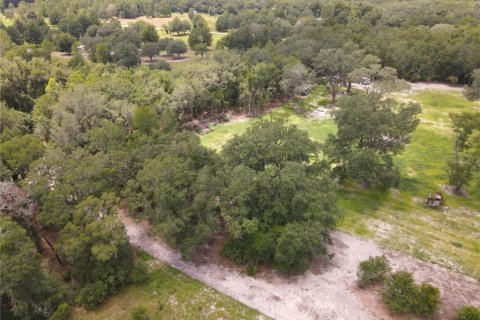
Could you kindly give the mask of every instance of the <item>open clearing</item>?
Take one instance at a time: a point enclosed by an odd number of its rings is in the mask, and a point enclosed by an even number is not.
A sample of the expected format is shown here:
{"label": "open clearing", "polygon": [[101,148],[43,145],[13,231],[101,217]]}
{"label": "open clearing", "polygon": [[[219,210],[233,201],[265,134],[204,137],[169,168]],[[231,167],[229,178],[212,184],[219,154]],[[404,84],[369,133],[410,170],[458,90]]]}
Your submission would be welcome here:
{"label": "open clearing", "polygon": [[[346,186],[341,190],[339,205],[344,211],[344,217],[339,222],[339,229],[348,233],[371,239],[384,247],[405,252],[421,260],[437,264],[459,273],[466,274],[480,280],[480,190],[473,185],[467,190],[470,196],[462,197],[445,194],[446,206],[441,210],[434,210],[423,207],[424,198],[430,193],[442,190],[447,180],[446,161],[452,153],[454,138],[448,114],[452,112],[476,111],[480,109],[480,102],[469,102],[461,94],[461,88],[435,83],[415,83],[409,92],[393,95],[404,100],[420,102],[422,107],[421,121],[404,153],[393,159],[403,175],[399,187],[388,192],[368,190],[355,186]],[[322,143],[329,133],[334,133],[336,129],[333,119],[319,120],[307,116],[309,112],[328,104],[329,98],[323,87],[319,86],[305,99],[298,102],[304,110],[304,114],[294,112],[291,103],[272,110],[262,117],[268,117],[272,114],[284,117],[288,123],[295,124],[300,128],[306,130],[311,138]],[[209,132],[201,136],[202,144],[213,149],[220,150],[224,143],[237,134],[242,134],[255,118],[244,121],[235,121],[211,126]]]}
{"label": "open clearing", "polygon": [[150,226],[144,222],[138,224],[124,214],[119,215],[125,226],[132,245],[145,251],[157,259],[167,263],[188,275],[236,299],[274,319],[363,319],[402,319],[390,315],[383,306],[375,289],[360,290],[356,286],[356,269],[359,262],[371,256],[385,254],[391,262],[394,270],[406,269],[412,271],[417,281],[430,281],[441,290],[442,305],[435,319],[447,319],[452,317],[460,306],[467,304],[480,305],[480,283],[473,279],[449,271],[441,267],[420,261],[412,257],[388,250],[383,250],[375,244],[341,232],[333,232],[333,244],[329,249],[336,254],[330,262],[318,261],[314,263],[311,270],[301,276],[286,278],[271,272],[262,272],[255,279],[240,272],[236,268],[220,263],[212,263],[196,264],[183,261],[179,253],[173,250],[160,239],[149,236]]}

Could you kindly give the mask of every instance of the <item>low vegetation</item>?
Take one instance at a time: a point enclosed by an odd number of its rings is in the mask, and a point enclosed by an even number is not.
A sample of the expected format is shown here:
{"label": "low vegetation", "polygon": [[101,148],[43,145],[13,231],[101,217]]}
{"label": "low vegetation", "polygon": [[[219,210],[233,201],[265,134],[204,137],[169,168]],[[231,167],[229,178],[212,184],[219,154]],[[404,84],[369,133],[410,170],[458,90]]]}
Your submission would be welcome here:
{"label": "low vegetation", "polygon": [[130,286],[121,291],[113,297],[108,299],[94,311],[87,311],[83,309],[75,309],[72,316],[73,320],[95,320],[152,319],[217,319],[221,318],[228,319],[267,319],[256,311],[216,291],[170,267],[161,265],[153,267],[153,270],[149,273],[148,278],[143,284]]}
{"label": "low vegetation", "polygon": [[415,284],[412,274],[406,271],[399,271],[392,274],[387,278],[384,289],[382,293],[383,299],[390,311],[397,314],[406,314],[411,313],[416,314],[424,318],[431,318],[439,306],[440,302],[440,291],[435,287],[427,283],[424,283],[420,285]]}
{"label": "low vegetation", "polygon": [[461,308],[458,313],[457,320],[479,320],[480,318],[480,308],[473,306],[465,306]]}
{"label": "low vegetation", "polygon": [[383,283],[389,273],[391,269],[389,262],[385,256],[379,256],[375,257],[371,257],[367,260],[360,262],[357,272],[358,284],[362,289],[370,285]]}
{"label": "low vegetation", "polygon": [[[383,244],[479,277],[478,206],[480,199],[478,184],[478,93],[480,56],[478,4],[471,1],[318,1],[314,0],[249,2],[228,0],[199,2],[155,0],[49,0],[30,2],[6,0],[0,11],[0,112],[0,203],[2,230],[0,236],[2,261],[14,266],[1,274],[1,312],[22,319],[63,318],[71,308],[101,309],[103,300],[145,281],[145,266],[135,258],[124,227],[116,215],[119,206],[127,205],[131,215],[148,219],[155,233],[180,250],[186,259],[194,257],[198,248],[220,233],[226,236],[222,253],[233,261],[246,265],[252,275],[261,264],[291,275],[306,271],[313,257],[329,258],[332,253],[326,251],[330,230],[335,227],[379,240]],[[148,315],[191,317],[199,316],[244,317],[244,313],[222,315],[223,309],[168,309],[175,303],[164,299],[155,308],[143,303]],[[434,80],[466,85],[465,95],[433,92],[396,93],[406,85],[400,78],[411,81]],[[426,302],[412,312],[429,315],[436,301],[434,288],[415,286],[417,300]],[[423,207],[422,200],[427,194],[443,190],[448,206],[436,211]],[[235,115],[259,115],[281,105],[262,119],[209,126]],[[315,119],[310,112],[322,106],[337,108]],[[144,21],[163,21],[164,27]],[[169,281],[162,276],[160,286]]]}

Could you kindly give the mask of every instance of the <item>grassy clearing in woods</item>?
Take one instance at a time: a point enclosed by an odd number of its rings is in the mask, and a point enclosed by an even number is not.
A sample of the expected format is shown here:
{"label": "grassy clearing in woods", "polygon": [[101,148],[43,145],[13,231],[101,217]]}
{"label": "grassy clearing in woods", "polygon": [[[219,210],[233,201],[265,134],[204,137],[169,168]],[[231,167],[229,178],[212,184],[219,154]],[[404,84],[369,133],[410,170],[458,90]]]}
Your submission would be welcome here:
{"label": "grassy clearing in woods", "polygon": [[[406,252],[420,259],[444,266],[480,279],[480,194],[480,190],[473,184],[467,188],[470,196],[462,197],[446,194],[446,207],[441,210],[426,209],[422,204],[428,193],[440,192],[442,185],[447,183],[446,160],[451,156],[454,138],[448,114],[452,112],[476,111],[480,110],[480,102],[468,102],[459,92],[424,90],[407,94],[406,99],[421,102],[422,108],[421,121],[404,153],[395,157],[396,165],[401,169],[402,179],[399,188],[383,193],[378,191],[366,190],[354,185],[342,187],[339,204],[345,214],[339,222],[339,229],[354,234],[373,239],[386,247]],[[336,127],[332,119],[316,120],[294,112],[291,102],[270,112],[286,117],[287,121],[307,131],[312,139],[320,142],[324,141],[328,134],[334,132]],[[200,137],[205,146],[221,151],[222,145],[236,134],[242,134],[254,119],[243,121],[236,121],[212,126],[210,132]],[[322,87],[318,87],[305,99],[300,101],[301,109],[307,111],[328,103],[328,96]]]}
{"label": "grassy clearing in woods", "polygon": [[[83,309],[75,309],[72,318],[74,320],[120,320],[129,319],[132,311],[136,307],[141,306],[145,308],[150,319],[175,320],[186,319],[269,319],[255,310],[250,308],[235,300],[185,275],[172,267],[164,265],[155,265],[150,273],[147,281],[140,285],[131,285],[106,301],[93,311],[87,311]],[[148,254],[140,252],[140,258],[148,261]]]}

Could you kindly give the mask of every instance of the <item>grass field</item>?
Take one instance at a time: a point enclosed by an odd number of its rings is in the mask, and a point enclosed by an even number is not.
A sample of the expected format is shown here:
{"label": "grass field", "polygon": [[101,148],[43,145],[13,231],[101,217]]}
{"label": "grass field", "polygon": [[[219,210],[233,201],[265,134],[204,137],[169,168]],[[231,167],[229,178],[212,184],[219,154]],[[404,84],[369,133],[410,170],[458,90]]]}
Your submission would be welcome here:
{"label": "grass field", "polygon": [[[439,191],[447,180],[445,162],[451,154],[454,136],[450,126],[448,112],[478,111],[480,103],[467,101],[459,92],[425,90],[410,94],[405,98],[420,102],[422,106],[421,123],[412,135],[412,140],[403,153],[394,159],[402,174],[402,180],[399,188],[383,193],[378,191],[366,190],[354,185],[342,187],[339,204],[345,214],[339,222],[339,228],[347,232],[372,239],[388,247],[406,252],[426,261],[438,264],[480,279],[480,201],[480,190],[473,185],[468,188],[470,196],[466,197],[446,195],[446,207],[442,210],[427,209],[423,205],[423,201],[427,194]],[[336,131],[333,120],[315,120],[293,113],[291,106],[287,105],[270,112],[285,116],[289,122],[307,131],[313,140],[320,141],[324,140],[328,134]],[[230,138],[245,131],[251,120],[215,125],[210,132],[201,137],[202,144],[217,150]],[[307,109],[329,102],[322,88],[317,88],[311,95],[300,104]]]}
{"label": "grass field", "polygon": [[150,273],[147,281],[140,285],[133,285],[126,288],[105,302],[93,311],[87,311],[83,309],[75,309],[71,319],[76,320],[122,320],[129,319],[132,311],[136,306],[145,308],[151,320],[160,319],[164,320],[216,319],[268,319],[258,312],[227,296],[185,275],[179,271],[171,267],[163,265],[155,265]]}
{"label": "grass field", "polygon": [[6,27],[13,25],[14,21],[13,19],[9,18],[8,18],[3,14],[0,13],[0,22]]}

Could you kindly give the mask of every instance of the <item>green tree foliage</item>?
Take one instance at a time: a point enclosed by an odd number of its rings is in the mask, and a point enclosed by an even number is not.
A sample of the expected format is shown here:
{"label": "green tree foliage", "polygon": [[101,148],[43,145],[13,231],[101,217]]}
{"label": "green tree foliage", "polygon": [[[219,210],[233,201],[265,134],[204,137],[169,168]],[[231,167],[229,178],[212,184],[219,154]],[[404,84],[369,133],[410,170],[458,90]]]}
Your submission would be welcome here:
{"label": "green tree foliage", "polygon": [[104,43],[100,43],[95,47],[95,51],[94,55],[95,61],[101,63],[105,64],[112,61],[111,51],[108,45]]}
{"label": "green tree foliage", "polygon": [[129,42],[125,41],[126,42],[121,42],[115,46],[114,51],[114,56],[113,54],[114,61],[123,66],[128,67],[133,67],[141,63],[138,47],[133,44]]}
{"label": "green tree foliage", "polygon": [[141,50],[141,56],[148,57],[149,57],[151,62],[153,61],[153,56],[155,56],[159,54],[160,52],[160,48],[157,42],[147,42],[143,44]]}
{"label": "green tree foliage", "polygon": [[328,230],[335,225],[336,209],[335,205],[336,199],[334,183],[323,175],[319,175],[319,168],[313,165],[318,146],[311,141],[305,133],[292,126],[286,126],[279,120],[274,121],[261,121],[250,127],[244,135],[235,137],[223,148],[222,155],[225,162],[225,184],[220,195],[220,205],[222,217],[227,223],[227,229],[231,238],[225,249],[225,253],[235,261],[248,264],[266,263],[275,266],[281,271],[287,273],[301,273],[307,269],[310,257],[327,254],[325,244],[329,239]]}
{"label": "green tree foliage", "polygon": [[425,318],[431,318],[440,305],[440,290],[428,283],[422,283],[421,285],[417,285],[414,280],[412,274],[406,271],[400,271],[394,273],[387,279],[385,288],[383,292],[383,300],[391,311],[398,314],[404,314],[413,313]]}
{"label": "green tree foliage", "polygon": [[177,35],[184,34],[188,31],[192,30],[191,29],[191,25],[189,21],[187,20],[183,20],[178,17],[176,17],[171,21],[169,22],[167,27],[169,33],[177,33]]}
{"label": "green tree foliage", "polygon": [[141,40],[144,42],[158,42],[159,38],[159,36],[154,26],[150,24],[145,24],[141,33]]}
{"label": "green tree foliage", "polygon": [[130,316],[130,320],[149,320],[149,317],[146,310],[143,306],[138,306],[133,309]]}
{"label": "green tree foliage", "polygon": [[138,173],[135,179],[129,182],[126,191],[130,212],[144,215],[155,223],[157,231],[164,236],[169,243],[180,248],[185,257],[191,257],[197,246],[209,239],[217,228],[218,220],[215,214],[216,208],[215,200],[217,183],[212,166],[214,165],[214,158],[212,153],[200,145],[199,140],[196,136],[190,133],[184,133],[176,137],[173,145],[168,148],[165,155],[146,161],[144,168]]}
{"label": "green tree foliage", "polygon": [[34,44],[37,46],[42,43],[46,35],[46,34],[49,30],[48,26],[45,23],[43,19],[40,18],[35,20],[31,20],[26,23],[24,27],[24,39],[29,43]]}
{"label": "green tree foliage", "polygon": [[468,306],[463,306],[458,312],[457,320],[479,320],[480,318],[480,308],[470,305]]}
{"label": "green tree foliage", "polygon": [[393,273],[387,280],[383,295],[383,299],[389,309],[395,313],[401,314],[413,312],[417,297],[417,288],[414,280],[412,274],[406,271],[401,271]]}
{"label": "green tree foliage", "polygon": [[206,46],[210,46],[212,42],[212,36],[208,27],[208,25],[204,18],[199,15],[195,15],[193,21],[193,28],[189,35],[188,42],[190,48],[194,48],[197,44],[205,44]]}
{"label": "green tree foliage", "polygon": [[69,305],[66,303],[61,303],[55,311],[50,317],[49,320],[65,320],[69,319],[71,313],[71,309]]}
{"label": "green tree foliage", "polygon": [[186,53],[187,51],[187,47],[185,43],[181,40],[174,40],[169,42],[165,49],[168,55],[177,55],[177,58],[180,58],[180,55]]}
{"label": "green tree foliage", "polygon": [[10,305],[15,316],[21,319],[47,319],[55,310],[61,302],[65,301],[65,292],[60,282],[55,278],[50,275],[41,267],[40,258],[31,240],[27,235],[24,229],[9,219],[4,217],[0,217],[0,255],[2,263],[2,271],[0,274],[0,294],[11,301]]}
{"label": "green tree foliage", "polygon": [[468,185],[472,179],[474,173],[480,170],[479,153],[480,155],[480,146],[477,140],[480,135],[480,113],[463,113],[459,114],[455,113],[449,114],[453,124],[453,128],[456,135],[454,147],[454,154],[453,159],[447,161],[447,170],[450,185],[454,186],[456,191],[459,193],[463,186]]}
{"label": "green tree foliage", "polygon": [[16,57],[11,60],[1,58],[0,64],[0,100],[4,101],[8,106],[17,110],[29,113],[33,109],[34,100],[45,93],[45,89],[51,74],[55,73],[55,68],[46,60],[38,58],[34,58],[27,62],[20,58]]}
{"label": "green tree foliage", "polygon": [[297,63],[292,65],[288,65],[283,68],[282,80],[281,80],[280,84],[285,95],[291,97],[295,97],[300,95],[302,91],[311,87],[311,83],[309,77],[309,72],[307,68],[301,63]]}
{"label": "green tree foliage", "polygon": [[479,100],[480,98],[480,69],[477,69],[473,71],[473,80],[471,85],[467,88],[465,92],[465,96],[470,100]]}
{"label": "green tree foliage", "polygon": [[349,81],[349,73],[359,66],[360,62],[364,55],[364,51],[359,48],[359,46],[352,43],[346,43],[340,48],[332,48],[320,50],[317,56],[314,60],[314,66],[318,76],[325,78],[329,86],[331,93],[331,104],[335,106],[339,92],[341,86],[347,84]]}
{"label": "green tree foliage", "polygon": [[74,37],[67,33],[63,33],[58,35],[55,39],[55,43],[59,51],[69,54],[72,52],[72,46],[75,42],[76,40]]}
{"label": "green tree foliage", "polygon": [[390,263],[384,255],[382,256],[370,257],[370,258],[359,263],[357,272],[358,284],[362,289],[370,285],[381,283],[384,281],[387,275],[391,270]]}
{"label": "green tree foliage", "polygon": [[[42,156],[45,150],[45,147],[40,139],[32,135],[22,135],[24,136],[14,138],[0,144],[0,157],[4,166],[8,171],[8,175],[10,175],[13,180],[18,180],[20,176],[25,177],[30,163]],[[1,173],[3,176],[7,175],[6,171]]]}
{"label": "green tree foliage", "polygon": [[399,179],[399,173],[395,168],[392,159],[393,155],[400,153],[409,141],[409,134],[414,131],[419,122],[417,115],[420,111],[419,105],[413,103],[401,104],[391,99],[370,99],[362,94],[350,97],[344,97],[338,102],[339,109],[334,112],[334,119],[338,127],[337,135],[330,135],[326,141],[323,149],[328,162],[334,166],[334,172],[342,178],[351,178],[369,187],[378,187],[386,189],[397,184]]}
{"label": "green tree foliage", "polygon": [[7,141],[15,137],[18,137],[28,133],[29,129],[28,126],[29,122],[29,118],[27,114],[7,107],[3,101],[0,104],[0,112],[1,116],[0,127],[0,143]]}
{"label": "green tree foliage", "polygon": [[247,112],[255,111],[258,106],[262,106],[279,91],[278,82],[279,84],[280,73],[274,64],[262,62],[255,65],[248,73],[242,84],[241,91],[241,96],[240,98],[243,102]]}
{"label": "green tree foliage", "polygon": [[105,208],[99,199],[89,198],[78,205],[72,221],[66,225],[56,246],[61,257],[70,263],[69,271],[71,275],[83,288],[80,294],[80,302],[88,308],[93,308],[108,295],[114,292],[129,281],[128,275],[133,266],[132,258],[127,236],[124,226],[116,217],[109,215],[110,208]]}
{"label": "green tree foliage", "polygon": [[193,50],[195,51],[195,55],[199,55],[203,58],[206,53],[208,52],[208,48],[206,44],[204,43],[199,43],[193,46]]}

